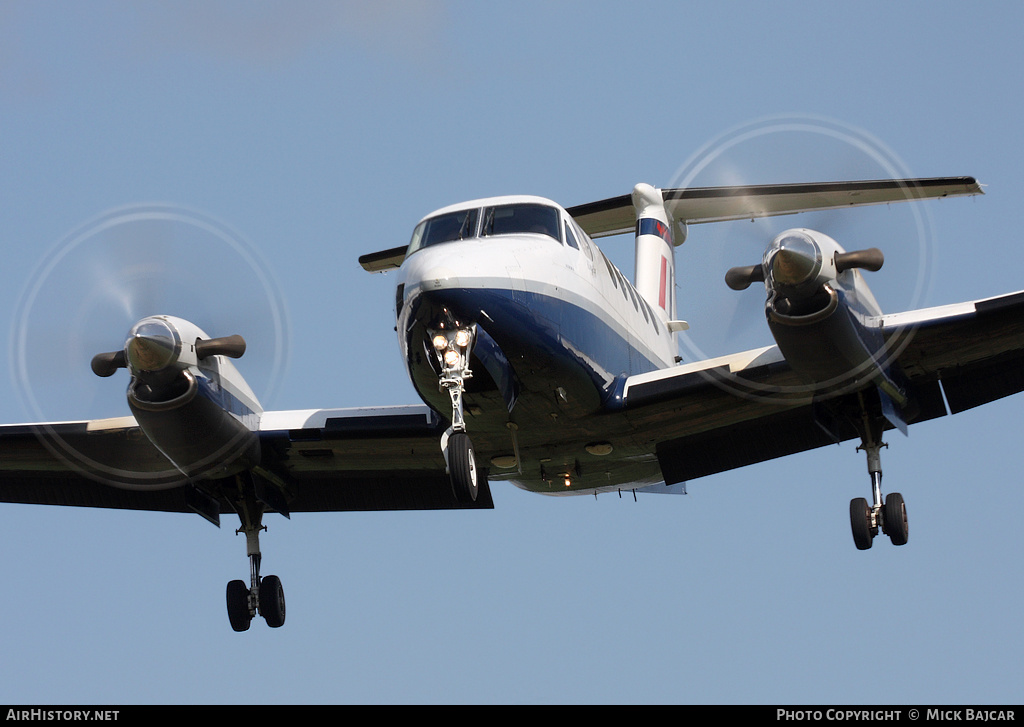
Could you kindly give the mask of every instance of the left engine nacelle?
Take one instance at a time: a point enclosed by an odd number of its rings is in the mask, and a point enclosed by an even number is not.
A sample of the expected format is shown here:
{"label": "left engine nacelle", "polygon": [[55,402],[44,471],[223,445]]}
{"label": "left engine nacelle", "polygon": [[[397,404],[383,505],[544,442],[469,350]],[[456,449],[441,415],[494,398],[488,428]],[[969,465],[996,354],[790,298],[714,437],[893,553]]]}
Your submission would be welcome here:
{"label": "left engine nacelle", "polygon": [[191,322],[168,316],[153,316],[140,320],[130,331],[122,351],[97,355],[93,361],[93,371],[101,376],[110,376],[118,367],[128,368],[132,377],[127,390],[128,404],[139,426],[154,445],[186,476],[193,479],[219,478],[248,468],[259,462],[258,424],[262,410],[256,398],[227,357],[238,358],[245,352],[245,342],[240,336],[212,339]]}

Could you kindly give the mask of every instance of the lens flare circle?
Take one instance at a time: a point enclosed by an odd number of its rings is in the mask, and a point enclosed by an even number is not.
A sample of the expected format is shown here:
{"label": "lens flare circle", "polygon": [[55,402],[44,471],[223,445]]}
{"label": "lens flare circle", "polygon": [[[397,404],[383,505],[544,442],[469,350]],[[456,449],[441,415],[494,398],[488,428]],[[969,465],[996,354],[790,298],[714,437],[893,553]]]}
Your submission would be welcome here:
{"label": "lens flare circle", "polygon": [[[709,185],[698,181],[699,176],[734,175],[724,183],[732,184],[842,181],[835,179],[767,179],[754,181],[738,178],[729,157],[746,146],[754,147],[770,156],[773,148],[784,150],[786,139],[795,138],[809,140],[808,146],[823,142],[841,147],[860,158],[860,162],[880,171],[874,178],[901,179],[912,177],[905,164],[878,139],[865,131],[826,117],[807,115],[781,115],[760,118],[737,126],[713,138],[698,149],[676,172],[668,186],[683,189]],[[916,204],[912,189],[904,191],[909,204],[901,205],[912,216],[916,248],[913,265],[916,273],[912,281],[901,279],[902,285],[911,290],[907,310],[921,307],[931,289],[934,234],[931,218],[926,205]],[[765,386],[729,373],[715,372],[710,378],[715,384],[743,397],[777,403],[780,397],[789,401],[810,399],[823,384]],[[707,352],[700,343],[701,326],[691,326],[690,331],[677,336],[685,360],[698,361],[709,359],[721,354]],[[912,330],[889,340],[875,363],[884,367],[895,359],[906,346],[913,334]],[[835,386],[858,372],[851,371],[825,384]],[[790,169],[800,161],[799,155],[786,156],[781,152]],[[687,291],[681,290],[677,298],[684,300]],[[686,245],[700,245],[696,239],[691,239]],[[851,210],[844,214],[856,215],[859,210]],[[679,253],[685,258],[685,246]]]}

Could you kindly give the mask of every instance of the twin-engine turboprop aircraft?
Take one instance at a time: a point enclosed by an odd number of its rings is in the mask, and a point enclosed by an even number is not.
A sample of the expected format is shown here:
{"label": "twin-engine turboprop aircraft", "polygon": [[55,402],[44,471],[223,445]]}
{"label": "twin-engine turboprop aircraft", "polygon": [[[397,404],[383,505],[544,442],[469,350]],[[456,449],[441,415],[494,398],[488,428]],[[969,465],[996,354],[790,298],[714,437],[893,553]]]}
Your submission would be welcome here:
{"label": "twin-engine turboprop aircraft", "polygon": [[[908,542],[907,508],[898,492],[882,496],[880,453],[882,432],[973,407],[1024,390],[1024,293],[885,316],[869,291],[862,273],[879,269],[884,257],[877,249],[847,251],[822,232],[794,227],[771,240],[761,261],[727,271],[724,282],[735,289],[764,284],[766,321],[777,344],[710,360],[680,363],[675,334],[688,326],[676,317],[675,255],[691,224],[982,193],[973,177],[661,190],[638,184],[632,194],[566,209],[544,198],[523,196],[482,199],[446,207],[423,218],[408,245],[361,257],[369,272],[397,269],[396,312],[400,350],[423,406],[265,412],[230,360],[242,356],[246,345],[238,335],[215,339],[185,320],[154,314],[133,326],[122,349],[95,355],[92,370],[101,377],[129,370],[127,418],[0,427],[0,497],[2,501],[200,513],[211,522],[234,510],[247,537],[251,579],[229,582],[226,601],[232,628],[245,631],[258,613],[274,628],[286,620],[281,579],[260,575],[259,535],[264,513],[493,507],[489,482],[503,480],[539,494],[568,495],[614,491],[677,491],[690,479],[857,437],[871,476],[871,496],[852,499],[850,513],[855,547],[867,549],[880,529],[898,546]],[[629,232],[636,236],[636,276],[631,283],[605,256],[592,239]]]}

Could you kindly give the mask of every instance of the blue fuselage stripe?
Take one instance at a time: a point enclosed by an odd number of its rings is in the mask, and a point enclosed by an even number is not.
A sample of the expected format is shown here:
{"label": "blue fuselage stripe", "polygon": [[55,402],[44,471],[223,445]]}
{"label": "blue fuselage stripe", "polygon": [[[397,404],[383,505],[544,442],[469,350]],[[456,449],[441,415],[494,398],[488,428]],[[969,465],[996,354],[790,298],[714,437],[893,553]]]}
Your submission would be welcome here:
{"label": "blue fuselage stripe", "polygon": [[[540,293],[496,288],[452,288],[424,294],[406,304],[409,313],[421,320],[442,305],[458,312],[462,317],[477,321],[498,344],[515,367],[516,361],[528,356],[532,365],[547,358],[552,367],[582,367],[603,399],[612,394],[618,380],[625,376],[657,370],[660,366],[642,353],[600,316],[580,306],[562,299]],[[409,319],[405,329],[415,322]]]}

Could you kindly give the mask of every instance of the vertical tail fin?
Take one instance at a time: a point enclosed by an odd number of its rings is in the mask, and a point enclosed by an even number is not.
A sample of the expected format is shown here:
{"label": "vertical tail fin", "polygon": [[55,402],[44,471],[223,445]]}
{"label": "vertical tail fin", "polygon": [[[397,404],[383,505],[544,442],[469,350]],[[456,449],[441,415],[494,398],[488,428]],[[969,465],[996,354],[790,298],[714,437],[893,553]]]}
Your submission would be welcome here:
{"label": "vertical tail fin", "polygon": [[676,243],[672,222],[666,211],[661,191],[649,185],[641,183],[633,189],[632,198],[636,213],[635,286],[637,290],[651,306],[664,324],[676,320],[674,247],[685,239],[685,232]]}

